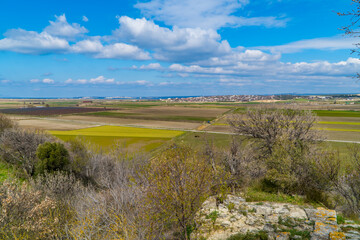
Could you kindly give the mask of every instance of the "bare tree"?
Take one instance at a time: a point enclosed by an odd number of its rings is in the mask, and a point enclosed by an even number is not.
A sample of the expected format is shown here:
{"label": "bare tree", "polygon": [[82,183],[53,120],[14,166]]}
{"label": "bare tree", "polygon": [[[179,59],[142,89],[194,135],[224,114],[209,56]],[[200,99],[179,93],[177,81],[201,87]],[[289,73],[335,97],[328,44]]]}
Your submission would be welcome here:
{"label": "bare tree", "polygon": [[256,148],[254,147],[252,142],[246,143],[240,140],[233,137],[229,151],[225,153],[224,164],[226,169],[231,175],[229,184],[233,189],[245,187],[253,180],[258,178],[264,174],[265,170],[265,166],[263,161],[259,161],[257,154]]}
{"label": "bare tree", "polygon": [[314,142],[320,139],[319,133],[312,128],[316,122],[316,116],[309,111],[305,111],[296,109],[254,109],[252,110],[248,110],[245,115],[235,114],[228,118],[228,122],[235,133],[260,140],[263,149],[265,154],[271,154],[273,147],[278,140],[285,137],[289,141],[297,144],[301,144]]}
{"label": "bare tree", "polygon": [[87,160],[80,164],[84,164],[81,174],[91,181],[85,188],[80,188],[81,191],[76,193],[76,197],[70,201],[70,205],[75,211],[75,222],[69,222],[68,235],[76,239],[124,239],[128,240],[139,239],[157,239],[153,230],[154,221],[149,221],[148,214],[148,210],[145,206],[144,201],[148,184],[146,175],[148,164],[148,160],[147,156],[139,155],[130,155],[118,146],[110,153],[106,153],[98,152],[87,149],[86,153],[83,152],[83,148],[79,146],[72,150],[77,152],[76,156],[86,156]]}
{"label": "bare tree", "polygon": [[16,125],[12,120],[3,114],[0,114],[0,135],[5,131],[3,130],[7,129],[15,127]]}
{"label": "bare tree", "polygon": [[[345,12],[338,12],[337,14],[340,16],[347,16],[351,17],[351,23],[348,25],[341,28],[340,29],[340,30],[344,31],[346,35],[357,38],[360,37],[360,33],[359,29],[360,25],[360,0],[352,0],[354,7],[355,8],[351,11]],[[357,43],[353,45],[355,45],[355,49],[352,49],[352,53],[356,53],[360,56],[360,43]],[[360,73],[357,73],[355,77],[360,78]]]}

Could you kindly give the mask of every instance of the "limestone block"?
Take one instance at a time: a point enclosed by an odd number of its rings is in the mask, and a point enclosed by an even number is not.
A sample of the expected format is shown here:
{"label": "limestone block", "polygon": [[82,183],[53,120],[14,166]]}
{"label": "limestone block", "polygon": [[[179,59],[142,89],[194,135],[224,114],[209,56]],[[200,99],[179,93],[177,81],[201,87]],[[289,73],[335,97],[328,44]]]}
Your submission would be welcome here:
{"label": "limestone block", "polygon": [[316,220],[321,221],[325,221],[336,222],[336,212],[335,210],[331,210],[323,208],[317,208],[316,212],[315,213]]}
{"label": "limestone block", "polygon": [[296,207],[295,208],[291,208],[290,211],[289,216],[290,218],[301,219],[306,219],[308,218],[307,215],[303,209]]}
{"label": "limestone block", "polygon": [[331,232],[337,232],[338,230],[338,226],[336,225],[331,224],[327,224],[323,222],[316,222],[314,231],[312,234],[312,240],[328,240]]}

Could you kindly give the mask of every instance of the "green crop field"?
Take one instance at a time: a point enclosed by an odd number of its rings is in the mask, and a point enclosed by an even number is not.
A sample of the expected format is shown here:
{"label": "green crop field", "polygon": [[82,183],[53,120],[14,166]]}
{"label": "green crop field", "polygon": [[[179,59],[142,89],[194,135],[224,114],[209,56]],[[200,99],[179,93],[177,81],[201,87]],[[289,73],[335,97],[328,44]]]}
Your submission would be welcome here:
{"label": "green crop field", "polygon": [[110,126],[102,126],[100,127],[96,127],[77,130],[65,131],[48,131],[53,135],[65,141],[78,137],[84,138],[84,140],[101,147],[110,148],[117,143],[134,151],[151,151],[157,148],[163,144],[167,141],[175,137],[182,135],[185,132],[172,130],[151,129],[130,127]]}
{"label": "green crop field", "polygon": [[341,122],[325,121],[320,121],[317,123],[322,124],[329,124],[344,125],[360,125],[360,122]]}
{"label": "green crop field", "polygon": [[183,134],[183,131],[169,130],[154,129],[138,128],[133,127],[111,126],[102,126],[98,127],[88,128],[83,129],[67,131],[50,131],[51,134],[59,136],[62,135],[68,135],[91,136],[98,136],[119,137],[134,137],[157,138],[172,138]]}
{"label": "green crop field", "polygon": [[112,112],[96,112],[92,113],[86,113],[80,114],[78,115],[108,117],[119,118],[135,119],[148,120],[172,121],[187,122],[198,122],[211,121],[215,119],[217,117],[211,117],[191,116],[177,116],[159,115],[155,115],[155,114],[151,115],[149,114],[145,115],[133,113]]}
{"label": "green crop field", "polygon": [[324,117],[360,117],[360,111],[347,111],[329,110],[313,110],[313,111],[317,116]]}

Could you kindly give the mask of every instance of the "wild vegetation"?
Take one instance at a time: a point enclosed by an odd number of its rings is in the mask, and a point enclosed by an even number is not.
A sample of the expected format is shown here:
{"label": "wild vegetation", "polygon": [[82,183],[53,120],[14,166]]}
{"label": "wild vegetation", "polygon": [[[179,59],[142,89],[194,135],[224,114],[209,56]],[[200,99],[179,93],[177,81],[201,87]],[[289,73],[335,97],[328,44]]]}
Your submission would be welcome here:
{"label": "wild vegetation", "polygon": [[312,112],[293,108],[252,108],[244,114],[235,113],[228,118],[227,123],[236,134],[228,144],[228,148],[219,148],[208,135],[205,146],[199,146],[183,140],[186,136],[179,136],[180,131],[148,130],[109,126],[73,131],[77,133],[97,134],[101,131],[115,136],[120,128],[123,134],[148,135],[157,134],[169,138],[177,136],[177,141],[171,141],[153,153],[128,152],[122,143],[115,145],[107,151],[92,147],[82,139],[74,137],[65,142],[45,132],[21,129],[4,115],[0,115],[0,150],[1,166],[9,172],[1,178],[3,182],[0,189],[0,239],[191,239],[191,233],[197,226],[195,216],[204,201],[210,196],[215,196],[218,202],[224,201],[227,193],[244,194],[248,200],[290,202],[289,203],[322,205],[342,211],[345,216],[360,216],[360,149],[356,144],[348,150],[350,161],[341,161],[338,153],[322,147],[322,136],[314,127],[318,119]]}

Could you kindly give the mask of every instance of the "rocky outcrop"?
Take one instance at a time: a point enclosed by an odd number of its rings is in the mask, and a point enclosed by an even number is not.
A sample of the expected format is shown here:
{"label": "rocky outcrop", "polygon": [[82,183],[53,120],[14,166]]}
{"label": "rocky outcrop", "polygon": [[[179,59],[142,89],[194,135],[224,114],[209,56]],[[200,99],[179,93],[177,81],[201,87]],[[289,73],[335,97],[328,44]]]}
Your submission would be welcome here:
{"label": "rocky outcrop", "polygon": [[[342,227],[337,224],[335,211],[322,208],[305,207],[283,203],[255,202],[246,202],[243,198],[229,194],[226,199],[220,204],[215,197],[211,197],[205,201],[196,218],[197,226],[196,230],[192,234],[192,239],[196,239],[217,240],[226,239],[233,235],[241,233],[243,234],[250,233],[266,233],[269,239],[279,240],[298,239],[325,240],[345,239],[345,233],[341,231]],[[360,239],[360,234],[356,234],[352,232],[353,236],[346,235],[347,239],[351,237],[351,239]],[[353,225],[351,229],[357,229]]]}

